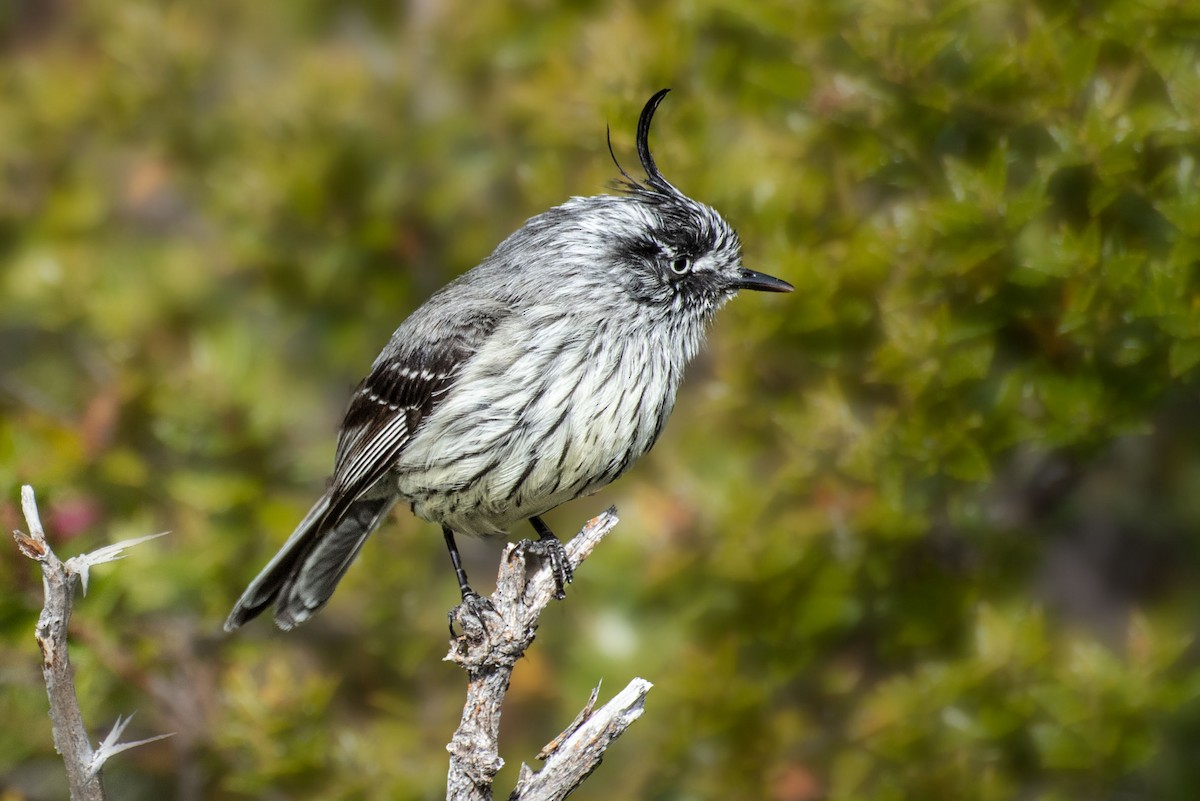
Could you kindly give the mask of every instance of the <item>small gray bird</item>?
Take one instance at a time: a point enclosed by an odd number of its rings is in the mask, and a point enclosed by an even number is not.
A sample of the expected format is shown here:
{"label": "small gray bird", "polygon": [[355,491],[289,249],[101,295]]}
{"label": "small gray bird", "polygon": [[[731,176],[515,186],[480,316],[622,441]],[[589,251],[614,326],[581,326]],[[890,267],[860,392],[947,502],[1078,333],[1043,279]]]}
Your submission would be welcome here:
{"label": "small gray bird", "polygon": [[789,283],[742,267],[738,234],[713,208],[688,198],[661,175],[649,150],[648,137],[653,115],[668,89],[650,98],[640,116],[635,145],[647,179],[636,181],[616,161],[622,194],[574,198],[527,221],[480,264],[436,293],[399,326],[351,398],[338,439],[334,471],[326,491],[234,606],[224,626],[230,632],[274,604],[276,624],[285,631],[308,619],[326,603],[370,534],[397,501],[405,502],[419,518],[441,525],[466,607],[477,612],[488,604],[469,588],[453,535],[505,535],[513,524],[528,519],[540,538],[524,545],[551,562],[559,595],[572,576],[561,545],[539,516],[563,503],[594,492],[616,479],[653,446],[670,414],[684,370],[700,348],[712,317],[739,289],[791,292]]}

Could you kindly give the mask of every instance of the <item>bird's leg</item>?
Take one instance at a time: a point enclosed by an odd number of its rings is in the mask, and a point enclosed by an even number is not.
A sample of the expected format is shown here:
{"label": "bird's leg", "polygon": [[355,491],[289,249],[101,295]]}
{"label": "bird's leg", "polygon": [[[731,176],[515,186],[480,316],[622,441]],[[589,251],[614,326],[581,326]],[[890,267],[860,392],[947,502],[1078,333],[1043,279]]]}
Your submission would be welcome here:
{"label": "bird's leg", "polygon": [[461,559],[454,537],[453,531],[447,526],[443,526],[443,533],[460,590],[462,601],[461,605],[448,613],[448,618],[451,637],[456,637],[454,629],[454,622],[460,610],[465,610],[478,620],[481,627],[486,632],[487,626],[482,615],[485,611],[495,612],[490,600],[481,596],[470,587],[466,573],[462,566]]}
{"label": "bird's leg", "polygon": [[549,562],[556,584],[555,598],[562,600],[565,596],[565,585],[573,581],[573,571],[563,545],[538,515],[528,519],[539,536],[537,541],[524,540],[519,544],[527,553],[531,553]]}

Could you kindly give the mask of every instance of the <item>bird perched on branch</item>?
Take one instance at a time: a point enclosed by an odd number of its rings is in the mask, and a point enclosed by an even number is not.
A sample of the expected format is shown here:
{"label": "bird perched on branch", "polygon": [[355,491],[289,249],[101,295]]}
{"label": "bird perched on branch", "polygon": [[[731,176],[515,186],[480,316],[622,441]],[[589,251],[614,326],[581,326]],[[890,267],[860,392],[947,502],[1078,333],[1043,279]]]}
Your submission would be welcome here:
{"label": "bird perched on branch", "polygon": [[409,506],[416,516],[441,526],[465,605],[476,614],[488,604],[469,587],[454,535],[495,536],[528,519],[539,538],[524,545],[551,562],[560,596],[572,574],[561,545],[539,516],[562,503],[595,492],[620,476],[655,443],[672,409],[684,370],[701,346],[711,318],[738,290],[791,291],[789,283],[743,267],[738,234],[715,209],[687,197],[664,178],[650,152],[648,138],[652,117],[668,89],[650,98],[639,119],[635,146],[647,178],[636,181],[617,163],[621,194],[574,198],[527,221],[484,261],[433,295],[398,327],[351,398],[338,439],[334,471],[326,491],[238,601],[224,625],[230,632],[274,604],[275,623],[285,631],[308,619],[326,603],[368,537],[397,501]]}

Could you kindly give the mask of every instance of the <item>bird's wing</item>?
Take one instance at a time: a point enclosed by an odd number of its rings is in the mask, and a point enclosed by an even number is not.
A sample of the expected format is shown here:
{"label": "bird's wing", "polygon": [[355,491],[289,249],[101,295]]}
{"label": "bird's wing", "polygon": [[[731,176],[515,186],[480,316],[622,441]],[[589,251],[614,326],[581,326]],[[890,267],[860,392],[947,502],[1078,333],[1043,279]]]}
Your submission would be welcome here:
{"label": "bird's wing", "polygon": [[417,346],[406,339],[413,326],[402,326],[356,390],[349,404],[338,440],[335,469],[332,477],[330,518],[336,518],[342,510],[378,482],[396,462],[421,423],[441,402],[452,389],[462,369],[495,328],[502,315],[496,311],[476,312],[437,327],[438,336]]}

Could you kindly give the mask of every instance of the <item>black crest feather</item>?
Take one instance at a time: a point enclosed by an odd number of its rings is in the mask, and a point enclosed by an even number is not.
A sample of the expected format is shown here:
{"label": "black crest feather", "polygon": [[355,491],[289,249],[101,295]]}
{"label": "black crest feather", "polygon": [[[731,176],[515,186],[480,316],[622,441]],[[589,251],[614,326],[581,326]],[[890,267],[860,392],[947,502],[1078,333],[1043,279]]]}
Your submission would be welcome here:
{"label": "black crest feather", "polygon": [[642,110],[639,120],[636,139],[638,155],[644,169],[648,177],[648,182],[650,186],[661,191],[675,192],[674,188],[661,174],[650,151],[648,139],[653,117],[659,105],[671,89],[662,89],[651,97]]}
{"label": "black crest feather", "polygon": [[636,145],[639,159],[648,178],[644,183],[631,177],[620,164],[613,151],[611,140],[611,131],[605,130],[610,155],[621,174],[623,180],[619,182],[623,189],[633,193],[654,194],[678,196],[679,192],[660,172],[650,150],[648,138],[653,117],[658,107],[669,92],[670,88],[664,88],[653,95],[647,102],[642,111],[639,119],[636,137]]}

